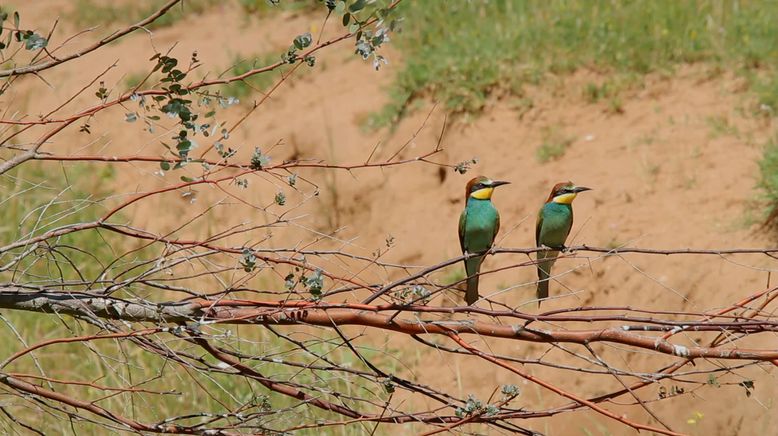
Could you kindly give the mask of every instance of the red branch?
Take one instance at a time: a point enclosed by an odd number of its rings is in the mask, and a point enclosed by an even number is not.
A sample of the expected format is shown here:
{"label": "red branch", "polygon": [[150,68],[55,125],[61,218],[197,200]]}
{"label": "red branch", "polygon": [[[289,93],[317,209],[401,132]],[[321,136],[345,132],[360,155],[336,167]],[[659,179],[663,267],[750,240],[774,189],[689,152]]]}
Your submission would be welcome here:
{"label": "red branch", "polygon": [[520,340],[544,343],[564,343],[587,344],[598,342],[617,343],[689,359],[704,358],[771,361],[778,358],[778,350],[738,349],[715,350],[709,347],[676,345],[657,337],[642,336],[619,327],[590,330],[546,330],[525,328],[521,325],[502,325],[475,320],[453,321],[417,321],[400,319],[392,316],[347,309],[335,309],[329,310],[314,308],[286,310],[282,309],[242,308],[238,309],[219,307],[223,302],[202,302],[203,307],[213,307],[206,312],[210,319],[224,323],[271,324],[287,325],[292,324],[306,324],[330,327],[335,326],[356,325],[394,331],[411,335],[437,334],[441,335],[458,334],[475,334],[481,336]]}

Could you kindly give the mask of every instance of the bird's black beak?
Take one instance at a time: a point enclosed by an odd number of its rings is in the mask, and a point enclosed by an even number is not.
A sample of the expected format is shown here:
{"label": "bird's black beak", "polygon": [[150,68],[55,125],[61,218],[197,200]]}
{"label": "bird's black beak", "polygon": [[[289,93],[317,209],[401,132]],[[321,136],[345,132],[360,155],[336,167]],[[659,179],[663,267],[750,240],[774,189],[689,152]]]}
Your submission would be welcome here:
{"label": "bird's black beak", "polygon": [[591,190],[593,189],[591,188],[586,187],[578,186],[574,188],[574,192],[578,193],[581,192]]}
{"label": "bird's black beak", "polygon": [[510,184],[510,182],[506,181],[492,181],[490,185],[492,188],[503,185]]}

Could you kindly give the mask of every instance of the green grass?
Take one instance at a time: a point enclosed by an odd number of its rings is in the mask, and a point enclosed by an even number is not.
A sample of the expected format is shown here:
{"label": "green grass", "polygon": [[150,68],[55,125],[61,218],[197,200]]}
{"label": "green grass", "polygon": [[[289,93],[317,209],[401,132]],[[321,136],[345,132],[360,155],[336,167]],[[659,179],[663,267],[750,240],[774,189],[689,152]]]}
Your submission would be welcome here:
{"label": "green grass", "polygon": [[719,115],[717,116],[710,116],[706,118],[706,123],[710,130],[710,137],[715,138],[726,136],[732,136],[739,137],[739,131],[737,127],[730,122],[729,118],[725,115]]}
{"label": "green grass", "polygon": [[[93,382],[104,386],[119,387],[135,384],[145,389],[168,393],[163,395],[149,394],[119,395],[99,401],[99,405],[112,411],[145,423],[155,423],[169,417],[206,411],[218,414],[251,403],[264,403],[267,411],[280,410],[299,404],[296,400],[268,391],[256,382],[244,378],[213,372],[186,371],[180,366],[126,342],[104,340],[90,343],[58,344],[32,353],[48,378]],[[266,375],[279,379],[294,378],[295,383],[329,392],[338,391],[348,396],[365,395],[365,389],[372,391],[374,401],[385,401],[389,395],[372,385],[350,379],[337,371],[303,370],[273,362],[247,358],[244,363]],[[235,347],[246,355],[261,357],[271,355],[276,359],[316,365],[323,362],[280,341],[265,329],[255,326],[231,327],[208,329],[207,333],[222,336],[230,330],[232,339],[217,341],[220,346]],[[4,318],[18,331],[25,342],[30,345],[49,339],[74,335],[98,334],[97,328],[74,322],[71,318],[27,313],[3,313]],[[364,364],[358,360],[344,347],[338,347],[333,336],[327,344],[299,331],[296,340],[304,341],[311,351],[339,362],[351,368],[365,370]],[[23,401],[9,399],[3,405],[14,416],[51,434],[56,434],[68,421],[46,414],[36,414],[25,408]],[[272,427],[282,428],[314,422],[321,419],[338,419],[336,415],[311,407],[297,407],[291,411],[269,416],[266,420]],[[4,321],[0,321],[0,331],[6,336],[0,351],[3,359],[24,347]],[[95,389],[55,384],[54,390],[75,398],[95,399],[106,394]],[[9,365],[5,371],[39,375],[32,356],[28,355]],[[376,351],[361,349],[362,354],[386,370],[397,371],[397,363]],[[198,352],[182,340],[171,340],[171,336],[161,335],[158,339],[175,351]],[[104,434],[100,427],[86,422],[76,422],[77,434]],[[365,408],[346,399],[330,399],[360,408]],[[345,429],[348,433],[361,434],[358,427]],[[218,362],[206,354],[205,360],[213,364]],[[299,434],[319,434],[311,429]],[[181,421],[192,425],[196,419]],[[316,394],[327,399],[326,394]],[[6,420],[0,416],[0,424]]]}
{"label": "green grass", "polygon": [[603,101],[607,101],[609,106],[614,106],[613,102],[618,99],[623,92],[636,86],[642,83],[642,78],[639,74],[631,73],[622,73],[609,76],[604,80],[600,82],[589,82],[584,85],[582,94],[586,102],[593,104]]}
{"label": "green grass", "polygon": [[[490,98],[521,94],[523,85],[541,83],[548,74],[566,74],[581,68],[590,68],[612,76],[644,74],[656,71],[670,71],[679,64],[707,61],[741,71],[760,69],[773,70],[778,64],[778,9],[762,1],[713,1],[640,0],[615,2],[603,0],[555,0],[543,2],[528,0],[497,0],[493,1],[423,2],[403,2],[398,13],[405,18],[403,33],[395,35],[393,41],[402,51],[403,65],[389,90],[391,101],[367,121],[371,127],[381,127],[393,124],[403,116],[415,99],[428,98],[441,102],[450,112],[476,114],[485,107]],[[778,81],[771,79],[775,74],[763,74],[764,79],[755,82],[762,104],[778,109]],[[593,87],[587,91],[595,101],[610,91]],[[617,99],[607,105],[613,113],[624,109]]]}
{"label": "green grass", "polygon": [[[134,89],[137,86],[148,76],[148,72],[133,72],[126,75],[123,80],[124,87],[128,90]],[[149,77],[142,88],[148,88],[152,84],[156,82],[153,77]]]}
{"label": "green grass", "polygon": [[447,286],[450,285],[462,282],[466,279],[466,273],[463,266],[462,268],[458,268],[450,269],[445,275],[443,279],[443,284]]}
{"label": "green grass", "polygon": [[[113,167],[77,164],[64,167],[48,166],[33,163],[18,168],[0,181],[0,198],[5,199],[2,203],[2,222],[6,223],[0,233],[0,244],[5,245],[14,241],[31,237],[68,224],[93,221],[106,211],[97,202],[109,194],[108,186],[113,177]],[[67,279],[78,279],[80,274],[87,277],[98,273],[103,269],[95,259],[105,259],[112,255],[112,244],[118,239],[105,232],[90,231],[71,233],[60,238],[58,252],[51,251],[45,255],[60,268],[55,276]],[[37,261],[23,267],[31,268],[26,274],[46,274],[46,270]],[[0,255],[0,262],[6,263],[15,252]],[[63,261],[63,256],[67,256],[73,263]],[[68,247],[80,247],[80,251]]]}
{"label": "green grass", "polygon": [[[0,246],[27,238],[67,224],[93,221],[105,211],[95,202],[108,194],[108,187],[113,177],[112,167],[79,164],[65,166],[40,164],[33,162],[19,167],[0,178],[0,198],[4,199],[0,211],[4,225],[0,234]],[[106,259],[112,258],[114,249],[118,248],[118,237],[107,232],[85,231],[69,234],[58,239],[56,246],[41,246],[34,255],[26,257],[15,270],[1,273],[2,280],[31,284],[61,280],[93,279],[102,272]],[[21,341],[30,345],[49,339],[96,332],[96,328],[76,322],[71,318],[28,312],[3,310],[0,331],[5,339],[0,344],[0,361],[25,347]],[[105,372],[100,359],[80,344],[68,344],[38,351],[34,355],[48,376],[88,381],[92,375]],[[46,414],[37,415],[23,407],[24,401],[14,400],[9,403],[9,408],[17,417],[49,431],[56,432],[66,424]],[[7,371],[41,375],[30,357],[26,357],[8,367]],[[96,349],[105,355],[116,354],[111,343],[97,344]],[[25,249],[20,249],[0,255],[0,263],[5,264]],[[58,392],[83,392],[76,389],[70,390],[60,385],[54,385]],[[113,374],[101,383],[110,385],[120,374]],[[82,424],[76,423],[75,428],[84,431]]]}
{"label": "green grass", "polygon": [[761,161],[759,162],[760,174],[758,182],[758,188],[760,189],[762,198],[769,206],[766,212],[767,216],[767,220],[770,224],[775,225],[778,214],[778,137],[774,136],[765,144]]}
{"label": "green grass", "polygon": [[772,118],[778,115],[778,75],[775,74],[774,68],[769,68],[765,72],[749,74],[749,83],[751,88],[755,93],[757,97],[757,103],[752,111],[754,115]]}
{"label": "green grass", "polygon": [[457,301],[463,301],[465,286],[466,288],[466,272],[463,265],[456,265],[456,267],[450,267],[444,270],[441,280],[441,284],[444,286],[452,286],[452,288],[445,291],[444,295],[448,296],[443,300],[449,303]]}
{"label": "green grass", "polygon": [[[147,0],[139,2],[132,1],[118,2],[106,2],[98,0],[77,0],[74,9],[69,18],[80,26],[101,26],[117,23],[128,24],[137,22],[151,15],[167,2],[166,0]],[[171,26],[188,14],[201,14],[211,7],[219,3],[217,0],[186,0],[183,6],[177,5],[164,15],[156,20],[149,26],[151,29]]]}
{"label": "green grass", "polygon": [[561,158],[565,153],[571,142],[568,140],[565,141],[557,142],[544,142],[536,149],[536,157],[539,163],[544,163]]}
{"label": "green grass", "polygon": [[544,129],[543,137],[544,137],[543,141],[536,150],[536,158],[539,163],[544,163],[561,158],[572,144],[574,139],[561,133],[557,128],[548,127]]}
{"label": "green grass", "polygon": [[[187,371],[154,353],[146,351],[126,341],[102,340],[89,343],[59,344],[43,348],[12,363],[4,371],[86,382],[112,387],[124,387],[135,384],[142,388],[167,394],[122,394],[111,396],[106,392],[81,386],[54,384],[53,390],[75,398],[94,400],[102,407],[144,423],[154,423],[170,417],[202,412],[223,413],[250,402],[261,403],[264,397],[271,411],[297,406],[297,400],[271,392],[248,379],[212,372]],[[30,162],[0,177],[1,221],[6,224],[0,233],[0,246],[68,224],[92,221],[105,213],[105,206],[97,201],[110,194],[114,181],[111,166]],[[136,247],[111,233],[88,229],[60,237],[56,252],[44,247],[14,271],[0,273],[1,280],[33,284],[62,280],[95,279],[102,274],[105,263]],[[100,333],[98,328],[70,317],[9,310],[0,311],[0,333],[5,339],[0,344],[0,361],[29,345],[49,339]],[[273,378],[293,378],[296,383],[330,392],[337,391],[354,397],[367,395],[380,403],[389,395],[379,386],[341,372],[294,368],[269,359],[245,358],[243,362]],[[323,364],[320,359],[304,352],[260,326],[202,326],[204,332],[220,337],[214,344],[238,350],[249,356],[270,357],[307,364]],[[104,434],[104,429],[92,423],[76,420],[72,423],[60,415],[40,413],[34,404],[8,395],[3,406],[13,416],[49,434],[59,434],[64,427],[77,434]],[[333,332],[307,331],[303,328],[278,327],[280,331],[306,344],[309,349],[354,369],[370,370],[345,347],[339,347],[339,337]],[[340,417],[313,407],[299,407],[267,417],[268,426],[281,428]],[[361,348],[363,354],[390,373],[399,370],[397,359],[377,348]],[[124,269],[136,258],[153,260],[160,250],[156,247],[133,252],[133,257],[120,260],[107,275]],[[204,354],[185,341],[163,333],[157,339],[173,350]],[[363,409],[365,404],[355,404],[347,398],[336,398],[326,393],[312,392],[317,396]],[[0,264],[4,265],[24,249],[0,255]],[[147,292],[137,287],[114,295],[121,298],[131,297],[130,291]],[[338,429],[347,434],[362,434],[363,427]],[[4,415],[0,415],[0,427],[9,428],[12,424]],[[363,340],[357,340],[354,345],[373,346]],[[314,428],[299,434],[319,434]],[[48,383],[30,379],[50,390]],[[217,363],[210,356],[204,355],[206,362]],[[165,300],[165,295],[155,295],[154,300]],[[112,221],[126,221],[117,215]],[[180,423],[194,423],[193,418]]]}

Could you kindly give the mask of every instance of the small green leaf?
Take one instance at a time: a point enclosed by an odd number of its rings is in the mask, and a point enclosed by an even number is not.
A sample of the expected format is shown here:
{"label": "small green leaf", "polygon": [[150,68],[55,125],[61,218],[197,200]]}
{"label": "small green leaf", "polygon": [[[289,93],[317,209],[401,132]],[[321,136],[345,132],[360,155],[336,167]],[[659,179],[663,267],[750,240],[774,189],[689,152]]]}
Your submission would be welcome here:
{"label": "small green leaf", "polygon": [[366,0],[356,0],[349,8],[350,13],[351,12],[356,12],[364,8],[366,4]]}
{"label": "small green leaf", "polygon": [[170,163],[166,161],[162,161],[161,163],[160,161],[160,168],[165,171],[168,171],[170,168]]}
{"label": "small green leaf", "polygon": [[180,179],[185,182],[190,183],[195,181],[196,180],[190,177],[185,176],[181,176]]}
{"label": "small green leaf", "polygon": [[270,162],[270,158],[267,156],[262,154],[261,150],[256,146],[252,155],[250,163],[250,168],[253,170],[260,170],[264,167]]}
{"label": "small green leaf", "polygon": [[319,299],[321,296],[324,283],[324,279],[321,269],[316,269],[313,274],[309,277],[303,277],[302,282],[315,299]]}
{"label": "small green leaf", "polygon": [[285,288],[290,291],[294,289],[296,283],[294,274],[293,273],[289,273],[285,278]]}
{"label": "small green leaf", "polygon": [[247,248],[242,250],[242,258],[240,263],[243,268],[245,272],[251,272],[255,269],[256,265],[256,257],[250,249]]}
{"label": "small green leaf", "polygon": [[745,390],[746,396],[749,397],[752,395],[752,391],[755,389],[755,385],[753,380],[746,380],[739,383],[739,385],[743,387]]}
{"label": "small green leaf", "polygon": [[461,174],[465,174],[470,168],[473,165],[477,164],[478,162],[477,158],[474,158],[467,161],[464,161],[459,163],[454,166],[454,171],[455,171]]}
{"label": "small green leaf", "polygon": [[106,89],[104,83],[102,81],[98,84],[100,85],[98,90],[95,94],[99,99],[103,100],[107,99],[108,93],[107,87]]}
{"label": "small green leaf", "polygon": [[187,140],[182,140],[178,142],[176,146],[177,150],[182,151],[188,151],[192,149],[192,145],[191,141]]}
{"label": "small green leaf", "polygon": [[343,15],[342,24],[344,27],[348,25],[351,17],[351,14],[347,13]]}
{"label": "small green leaf", "polygon": [[520,390],[519,389],[516,385],[510,384],[506,384],[508,385],[503,385],[501,389],[501,393],[506,397],[514,397],[518,395],[519,395]]}
{"label": "small green leaf", "polygon": [[395,388],[390,378],[386,378],[382,383],[383,386],[385,390],[388,394],[392,394],[395,392]]}
{"label": "small green leaf", "polygon": [[163,74],[164,73],[168,73],[172,71],[178,63],[177,59],[168,57],[162,57],[163,61],[162,61],[164,65],[162,69]]}
{"label": "small green leaf", "polygon": [[32,51],[41,49],[47,46],[48,42],[47,39],[37,34],[33,33],[33,34],[27,36],[25,43],[25,49]]}
{"label": "small green leaf", "polygon": [[301,50],[311,45],[312,41],[312,34],[308,32],[304,34],[299,35],[295,38],[293,42],[295,47],[299,50]]}

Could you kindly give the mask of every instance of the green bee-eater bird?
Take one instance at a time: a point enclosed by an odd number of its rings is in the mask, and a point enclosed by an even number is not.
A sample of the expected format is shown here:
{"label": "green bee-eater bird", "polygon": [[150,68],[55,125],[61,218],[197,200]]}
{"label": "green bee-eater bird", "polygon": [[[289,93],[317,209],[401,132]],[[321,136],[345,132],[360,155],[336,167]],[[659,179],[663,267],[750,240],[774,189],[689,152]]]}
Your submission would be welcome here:
{"label": "green bee-eater bird", "polygon": [[590,190],[591,188],[576,186],[570,181],[558,183],[554,186],[547,200],[540,210],[537,218],[536,229],[536,243],[538,247],[546,247],[555,249],[537,252],[537,269],[538,277],[537,292],[538,304],[549,295],[549,279],[552,267],[560,251],[565,248],[564,244],[570,232],[573,222],[573,216],[572,203],[579,192]]}
{"label": "green bee-eater bird", "polygon": [[[476,253],[483,253],[491,248],[500,226],[500,219],[498,211],[491,202],[491,197],[495,188],[510,183],[505,181],[495,181],[483,176],[479,176],[469,181],[466,187],[466,204],[459,221],[459,236],[460,244],[463,254]],[[467,283],[465,299],[468,305],[475,303],[479,298],[478,289],[479,278],[478,274],[485,255],[471,257],[465,260],[465,269],[467,277]]]}

